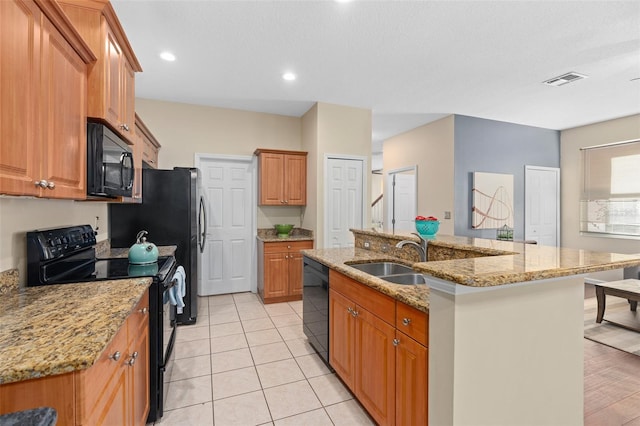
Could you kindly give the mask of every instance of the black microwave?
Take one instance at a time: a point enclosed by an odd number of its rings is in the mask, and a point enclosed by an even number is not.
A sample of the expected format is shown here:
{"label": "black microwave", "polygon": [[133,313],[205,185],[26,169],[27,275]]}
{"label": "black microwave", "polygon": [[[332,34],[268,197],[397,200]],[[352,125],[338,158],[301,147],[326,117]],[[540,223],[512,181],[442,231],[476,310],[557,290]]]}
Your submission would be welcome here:
{"label": "black microwave", "polygon": [[125,141],[104,124],[96,122],[88,122],[87,127],[87,194],[92,196],[113,197],[120,196],[131,197],[134,180],[134,169],[132,149]]}

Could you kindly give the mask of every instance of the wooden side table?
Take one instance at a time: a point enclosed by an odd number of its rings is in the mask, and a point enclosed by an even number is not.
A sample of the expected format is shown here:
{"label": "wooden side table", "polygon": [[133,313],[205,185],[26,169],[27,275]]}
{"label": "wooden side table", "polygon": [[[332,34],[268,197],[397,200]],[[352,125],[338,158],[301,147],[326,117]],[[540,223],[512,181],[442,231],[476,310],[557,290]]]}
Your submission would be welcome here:
{"label": "wooden side table", "polygon": [[[596,296],[597,300],[597,314],[596,323],[601,323],[604,316],[606,305],[606,295],[616,296],[627,299],[630,305],[630,310],[635,312],[637,309],[637,305],[640,300],[640,280],[636,279],[626,279],[618,281],[600,283],[595,285]],[[631,327],[613,322],[616,325],[636,331],[640,331]]]}

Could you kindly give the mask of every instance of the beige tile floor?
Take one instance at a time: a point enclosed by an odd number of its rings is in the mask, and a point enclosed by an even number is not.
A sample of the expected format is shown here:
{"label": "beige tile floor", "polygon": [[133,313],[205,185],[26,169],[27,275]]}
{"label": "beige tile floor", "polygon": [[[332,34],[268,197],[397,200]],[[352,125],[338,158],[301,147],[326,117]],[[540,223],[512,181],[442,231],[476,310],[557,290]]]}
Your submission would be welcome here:
{"label": "beige tile floor", "polygon": [[197,325],[179,327],[175,350],[175,363],[168,387],[168,399],[163,419],[155,423],[161,425],[195,425],[199,426],[250,425],[370,425],[374,424],[343,384],[330,372],[307,342],[302,330],[302,301],[296,302],[263,305],[255,294],[248,293],[206,297],[199,298]]}

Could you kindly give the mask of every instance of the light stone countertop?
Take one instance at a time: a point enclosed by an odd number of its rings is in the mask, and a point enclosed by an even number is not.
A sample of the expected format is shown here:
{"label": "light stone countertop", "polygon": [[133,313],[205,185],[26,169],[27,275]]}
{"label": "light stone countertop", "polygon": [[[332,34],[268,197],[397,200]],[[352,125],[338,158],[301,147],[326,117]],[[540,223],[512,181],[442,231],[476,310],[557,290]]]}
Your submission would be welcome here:
{"label": "light stone countertop", "polygon": [[283,242],[306,241],[314,241],[313,231],[302,228],[293,228],[289,236],[287,237],[278,237],[276,230],[273,228],[259,228],[257,231],[257,240],[265,242]]}
{"label": "light stone countertop", "polygon": [[[458,284],[477,287],[486,287],[590,273],[601,271],[640,266],[640,254],[629,254],[607,253],[505,241],[442,235],[438,235],[427,241],[429,245],[440,248],[456,250],[458,254],[468,252],[469,258],[414,263],[408,260],[400,259],[396,256],[362,248],[347,248],[304,250],[304,254],[364,284],[427,313],[429,306],[429,287],[424,285],[400,285],[389,283],[371,275],[350,267],[347,263],[362,263],[378,261],[392,261],[406,264],[413,267],[415,271]],[[377,238],[387,238],[392,248],[400,240],[419,241],[417,237],[409,233],[391,234],[380,232],[361,230],[351,230],[364,240],[369,236]]]}
{"label": "light stone countertop", "polygon": [[377,252],[358,248],[336,248],[332,249],[325,249],[303,250],[303,254],[349,277],[393,298],[424,312],[429,312],[429,287],[425,285],[403,285],[391,283],[351,267],[346,263],[367,263],[383,261],[390,261],[412,266],[410,262]]}
{"label": "light stone countertop", "polygon": [[32,287],[15,290],[3,295],[0,309],[0,384],[66,373],[91,367],[115,335],[151,283],[151,277]]}

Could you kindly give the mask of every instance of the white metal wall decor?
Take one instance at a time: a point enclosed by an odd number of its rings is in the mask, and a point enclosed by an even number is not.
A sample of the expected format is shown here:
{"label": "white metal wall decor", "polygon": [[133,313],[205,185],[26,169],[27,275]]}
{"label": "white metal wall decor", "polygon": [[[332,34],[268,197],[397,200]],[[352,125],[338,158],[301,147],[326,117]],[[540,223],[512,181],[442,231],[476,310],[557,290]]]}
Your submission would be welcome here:
{"label": "white metal wall decor", "polygon": [[514,179],[513,175],[509,174],[474,172],[473,177],[473,184],[472,229],[496,229],[506,225],[511,229],[514,225],[514,207],[513,203]]}

